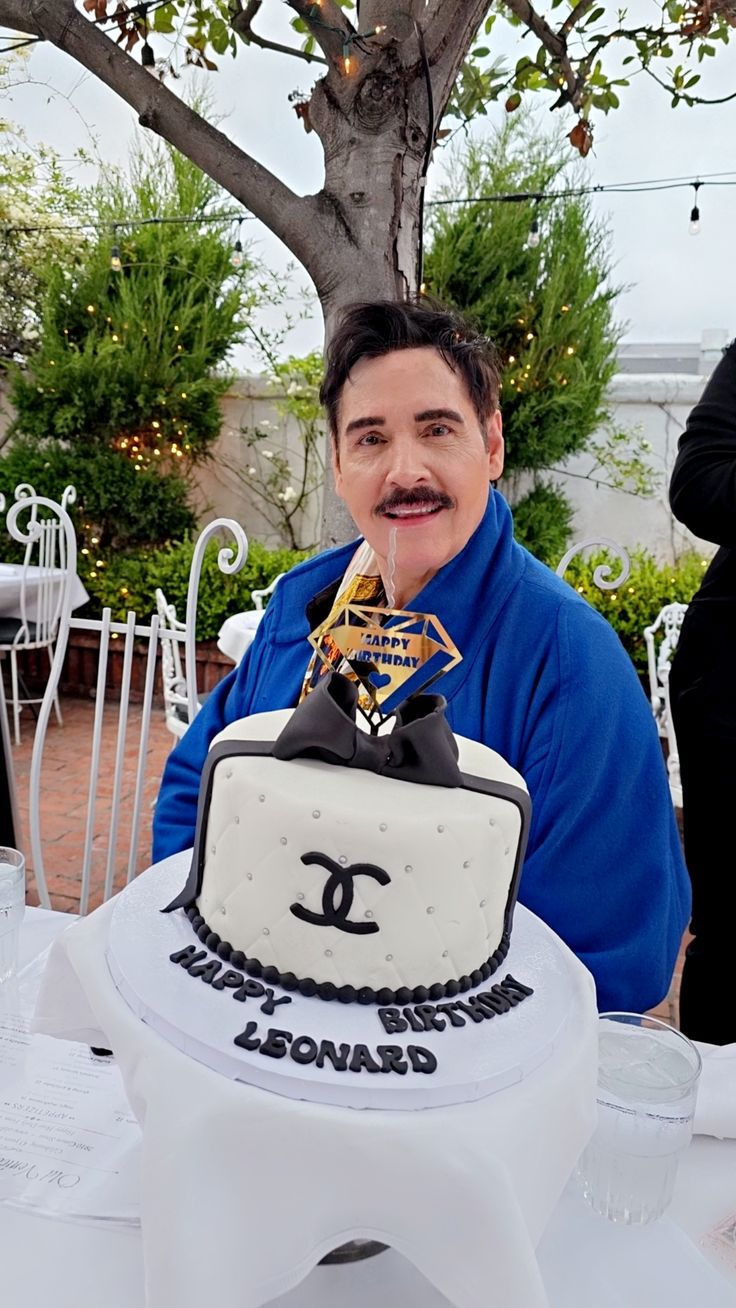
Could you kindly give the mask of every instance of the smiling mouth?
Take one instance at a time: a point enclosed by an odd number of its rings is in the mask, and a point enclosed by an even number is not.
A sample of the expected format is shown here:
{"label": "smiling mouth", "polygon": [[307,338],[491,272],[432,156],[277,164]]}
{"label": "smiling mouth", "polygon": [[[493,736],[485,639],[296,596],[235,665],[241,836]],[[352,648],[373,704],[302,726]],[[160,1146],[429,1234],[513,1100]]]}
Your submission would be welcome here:
{"label": "smiling mouth", "polygon": [[411,520],[425,518],[433,516],[442,511],[445,505],[435,503],[430,505],[397,506],[390,510],[384,510],[384,516],[394,520]]}

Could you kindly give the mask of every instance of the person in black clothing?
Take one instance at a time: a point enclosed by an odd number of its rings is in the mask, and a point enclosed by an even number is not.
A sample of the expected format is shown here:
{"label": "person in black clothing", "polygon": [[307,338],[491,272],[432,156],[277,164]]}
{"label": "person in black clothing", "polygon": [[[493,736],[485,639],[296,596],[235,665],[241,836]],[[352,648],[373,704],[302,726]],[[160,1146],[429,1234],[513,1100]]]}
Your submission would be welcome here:
{"label": "person in black clothing", "polygon": [[670,501],[674,516],[697,535],[720,546],[686,613],[670,675],[671,708],[680,757],[685,856],[693,887],[692,940],[686,951],[680,998],[680,1029],[692,1038],[716,1044],[736,1042],[736,1006],[733,999],[733,943],[736,926],[736,704],[736,344],[734,340],[718,364],[681,437],[670,487]]}

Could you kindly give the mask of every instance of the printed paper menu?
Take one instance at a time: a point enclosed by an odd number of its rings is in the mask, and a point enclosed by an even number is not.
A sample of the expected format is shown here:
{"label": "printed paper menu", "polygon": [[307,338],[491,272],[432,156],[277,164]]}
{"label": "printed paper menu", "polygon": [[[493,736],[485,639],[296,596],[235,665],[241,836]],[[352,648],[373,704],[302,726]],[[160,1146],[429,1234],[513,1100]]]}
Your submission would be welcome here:
{"label": "printed paper menu", "polygon": [[0,1010],[0,1199],[44,1210],[67,1219],[102,1221],[128,1226],[139,1224],[138,1183],[140,1129],[127,1103],[119,1071],[113,1059],[94,1055],[87,1046],[30,1033],[28,1018]]}

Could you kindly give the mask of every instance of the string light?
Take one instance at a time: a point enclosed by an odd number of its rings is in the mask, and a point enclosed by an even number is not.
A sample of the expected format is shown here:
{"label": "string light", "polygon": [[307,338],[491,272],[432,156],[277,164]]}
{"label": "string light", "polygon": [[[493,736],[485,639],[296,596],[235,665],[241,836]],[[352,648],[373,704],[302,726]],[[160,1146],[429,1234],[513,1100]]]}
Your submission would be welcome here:
{"label": "string light", "polygon": [[694,191],[694,202],[690,217],[689,229],[690,235],[698,235],[700,231],[700,212],[698,204],[698,193],[702,183],[699,181],[692,183]]}
{"label": "string light", "polygon": [[122,271],[122,265],[119,248],[117,244],[113,244],[111,248],[111,253],[110,264],[111,270],[118,273]]}
{"label": "string light", "polygon": [[241,216],[238,221],[237,235],[230,261],[232,266],[236,269],[240,268],[243,263],[243,249],[242,242],[240,238],[240,230],[243,219]]}

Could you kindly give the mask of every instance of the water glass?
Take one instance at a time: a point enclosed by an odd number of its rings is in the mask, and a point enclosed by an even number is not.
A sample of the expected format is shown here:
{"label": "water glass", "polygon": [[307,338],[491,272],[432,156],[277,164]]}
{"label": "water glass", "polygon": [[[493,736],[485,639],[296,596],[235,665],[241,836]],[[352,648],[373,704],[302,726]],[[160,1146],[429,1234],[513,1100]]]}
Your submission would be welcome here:
{"label": "water glass", "polygon": [[607,1013],[600,1015],[597,1128],[577,1167],[585,1198],[595,1211],[615,1222],[641,1226],[662,1216],[672,1199],[679,1158],[691,1139],[701,1059],[696,1047],[676,1029],[655,1018],[629,1013]]}
{"label": "water glass", "polygon": [[25,859],[22,853],[13,848],[0,846],[0,984],[10,979],[16,971],[20,930],[25,910]]}

